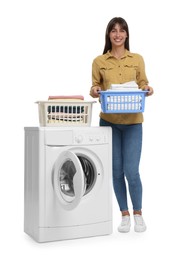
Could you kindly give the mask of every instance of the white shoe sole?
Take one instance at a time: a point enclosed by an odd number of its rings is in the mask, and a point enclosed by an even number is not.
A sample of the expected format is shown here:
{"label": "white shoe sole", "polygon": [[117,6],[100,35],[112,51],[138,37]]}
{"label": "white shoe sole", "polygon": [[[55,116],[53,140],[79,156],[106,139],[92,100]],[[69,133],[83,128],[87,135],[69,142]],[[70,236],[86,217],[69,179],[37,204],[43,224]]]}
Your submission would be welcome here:
{"label": "white shoe sole", "polygon": [[145,227],[140,227],[140,228],[135,226],[134,229],[134,231],[138,233],[145,232],[147,228],[146,229],[146,225]]}
{"label": "white shoe sole", "polygon": [[132,226],[127,226],[129,227],[121,228],[123,227],[118,227],[118,232],[123,233],[128,233],[130,231],[130,227]]}

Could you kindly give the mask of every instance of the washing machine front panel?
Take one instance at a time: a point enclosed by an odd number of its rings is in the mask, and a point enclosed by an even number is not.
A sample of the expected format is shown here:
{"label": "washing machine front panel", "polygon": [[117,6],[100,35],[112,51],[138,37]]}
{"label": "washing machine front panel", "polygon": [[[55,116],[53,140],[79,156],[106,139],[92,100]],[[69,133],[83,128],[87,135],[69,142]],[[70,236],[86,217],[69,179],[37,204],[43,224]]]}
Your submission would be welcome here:
{"label": "washing machine front panel", "polygon": [[[79,129],[72,134],[72,144],[67,145],[56,144],[52,144],[51,136],[54,136],[55,130],[51,133],[49,128],[49,143],[45,141],[45,168],[46,172],[45,191],[45,196],[44,221],[42,222],[42,226],[55,227],[62,227],[80,225],[87,225],[90,223],[98,223],[108,221],[111,217],[110,209],[111,207],[111,153],[112,155],[110,139],[111,135],[110,129],[95,128],[95,129],[87,128]],[[75,164],[78,164],[80,178],[85,182],[80,187],[80,191],[77,202],[74,202],[75,198],[73,191],[72,181],[69,183],[73,178],[76,168]],[[72,158],[68,158],[62,159],[64,154],[68,154],[67,152],[74,154],[77,158],[76,162],[73,162]],[[67,178],[67,183],[62,172],[66,168],[70,174],[66,174]],[[63,130],[61,134],[65,135],[65,129]],[[75,181],[75,189],[77,185]],[[57,160],[57,165],[55,168],[56,162]],[[62,135],[62,141],[64,138]],[[46,140],[47,135],[45,137]]]}
{"label": "washing machine front panel", "polygon": [[84,194],[86,189],[85,180],[85,176],[80,161],[76,155],[73,152],[69,151],[64,151],[58,157],[54,166],[53,175],[53,179],[54,189],[62,207],[67,210],[71,210],[75,208],[80,202],[80,201]]}
{"label": "washing machine front panel", "polygon": [[[25,190],[26,205],[25,210],[25,231],[40,242],[89,236],[107,234],[111,230],[112,212],[111,180],[112,178],[112,148],[111,143],[112,141],[111,128],[105,127],[88,128],[86,127],[65,128],[38,127],[26,129],[26,133],[29,139],[28,148],[26,146],[26,158],[29,162],[25,168],[25,175],[26,181],[29,185]],[[32,143],[32,138],[36,140]]]}
{"label": "washing machine front panel", "polygon": [[[44,225],[49,227],[64,226],[86,225],[89,223],[95,223],[109,219],[111,201],[110,173],[111,169],[111,165],[109,164],[111,155],[107,145],[101,145],[97,146],[93,145],[94,146],[80,147],[71,146],[55,147],[46,147],[46,165],[47,171],[46,175],[45,206],[45,218]],[[79,157],[87,158],[91,165],[90,165],[87,173],[89,176],[87,181],[85,174],[85,169],[83,169],[84,183],[83,196],[79,199],[77,204],[70,204],[69,202],[63,201],[63,197],[59,198],[61,196],[58,186],[57,192],[55,189],[54,178],[57,179],[57,186],[59,178],[61,166],[65,161],[61,159],[61,154],[64,154],[64,150],[67,154],[68,151]],[[72,190],[67,189],[70,193],[70,197],[64,194],[68,200],[73,201]],[[57,167],[57,172],[54,167],[55,163],[55,158],[60,158],[60,162]],[[73,164],[71,162],[70,167],[70,173],[72,170]],[[67,184],[65,188],[68,188]],[[80,166],[82,167],[81,161]]]}

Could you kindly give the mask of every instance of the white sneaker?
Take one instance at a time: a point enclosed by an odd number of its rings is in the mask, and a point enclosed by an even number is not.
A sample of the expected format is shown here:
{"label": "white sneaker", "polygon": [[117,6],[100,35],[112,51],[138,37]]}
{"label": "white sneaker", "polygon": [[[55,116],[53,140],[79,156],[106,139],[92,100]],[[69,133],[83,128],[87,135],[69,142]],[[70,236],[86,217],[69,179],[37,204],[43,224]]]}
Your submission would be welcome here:
{"label": "white sneaker", "polygon": [[126,233],[130,231],[131,223],[130,216],[126,215],[127,216],[122,216],[122,220],[120,226],[118,227],[118,231],[124,233]]}
{"label": "white sneaker", "polygon": [[134,217],[135,226],[134,227],[135,232],[144,232],[146,229],[147,228],[142,216],[138,214],[135,214]]}

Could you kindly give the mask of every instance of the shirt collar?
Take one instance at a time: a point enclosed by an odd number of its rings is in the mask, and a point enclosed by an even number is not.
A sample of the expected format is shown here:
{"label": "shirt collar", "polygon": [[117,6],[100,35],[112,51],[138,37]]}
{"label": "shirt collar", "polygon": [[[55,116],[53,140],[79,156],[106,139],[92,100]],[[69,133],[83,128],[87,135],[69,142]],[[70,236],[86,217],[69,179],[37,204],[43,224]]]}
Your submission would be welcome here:
{"label": "shirt collar", "polygon": [[[126,48],[125,53],[123,58],[128,57],[126,56],[133,57],[133,55],[130,51],[129,52]],[[106,60],[112,57],[114,57],[111,53],[110,51],[107,51],[106,55],[105,53],[105,58]]]}

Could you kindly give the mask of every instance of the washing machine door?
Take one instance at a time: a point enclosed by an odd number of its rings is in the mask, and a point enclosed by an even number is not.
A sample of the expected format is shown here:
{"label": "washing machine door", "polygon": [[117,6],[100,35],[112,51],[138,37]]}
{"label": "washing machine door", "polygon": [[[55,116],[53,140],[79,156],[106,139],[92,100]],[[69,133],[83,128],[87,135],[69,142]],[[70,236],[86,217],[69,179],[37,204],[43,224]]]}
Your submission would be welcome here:
{"label": "washing machine door", "polygon": [[78,158],[73,152],[69,151],[65,151],[60,154],[55,163],[54,168],[53,175],[53,179],[54,189],[62,207],[67,210],[71,210],[77,207],[85,193],[86,189],[85,174],[84,174],[82,166],[79,159]]}

